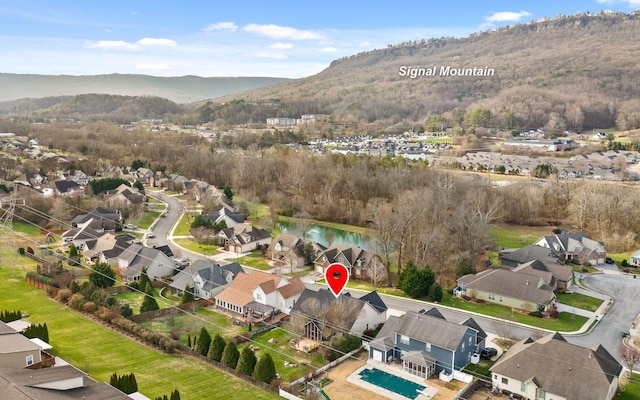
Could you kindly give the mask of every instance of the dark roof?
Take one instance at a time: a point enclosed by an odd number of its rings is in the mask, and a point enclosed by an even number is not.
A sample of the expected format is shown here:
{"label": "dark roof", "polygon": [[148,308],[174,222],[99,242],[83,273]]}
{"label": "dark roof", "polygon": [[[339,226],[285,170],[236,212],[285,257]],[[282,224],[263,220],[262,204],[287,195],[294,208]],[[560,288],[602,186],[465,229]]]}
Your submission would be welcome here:
{"label": "dark roof", "polygon": [[374,290],[359,299],[368,303],[374,307],[378,312],[383,312],[387,311],[388,308],[382,299],[376,291]]}
{"label": "dark roof", "polygon": [[74,181],[60,180],[54,182],[55,187],[58,192],[61,193],[66,193],[74,189],[76,189],[80,187],[80,185]]}
{"label": "dark roof", "polygon": [[164,245],[160,246],[154,246],[154,248],[162,252],[169,257],[174,257],[174,255],[172,251],[169,246],[170,245]]}
{"label": "dark roof", "polygon": [[342,295],[337,298],[327,289],[321,289],[317,291],[305,288],[296,302],[291,311],[291,315],[303,315],[313,320],[324,321],[325,315],[316,315],[316,311],[321,310],[328,310],[331,305],[339,301],[346,305],[353,306],[353,311],[344,316],[339,327],[341,330],[350,331],[365,304],[365,302],[350,296]]}
{"label": "dark roof", "polygon": [[424,343],[430,343],[443,349],[455,351],[458,347],[460,342],[464,340],[470,327],[452,322],[427,314],[412,311],[408,311],[400,320],[396,328],[393,333],[404,335]]}
{"label": "dark roof", "polygon": [[203,289],[209,291],[217,286],[223,286],[228,284],[227,278],[228,274],[232,274],[234,280],[240,272],[244,272],[243,268],[237,263],[231,263],[223,266],[203,260],[196,260],[184,269],[178,272],[169,286],[179,290],[183,290],[187,284],[192,288],[194,283],[193,276],[198,273],[206,283]]}
{"label": "dark roof", "polygon": [[535,260],[538,260],[544,263],[555,263],[560,264],[564,263],[564,258],[558,255],[551,249],[533,245],[529,245],[522,248],[508,251],[502,251],[500,254],[500,259],[512,261],[520,264]]}

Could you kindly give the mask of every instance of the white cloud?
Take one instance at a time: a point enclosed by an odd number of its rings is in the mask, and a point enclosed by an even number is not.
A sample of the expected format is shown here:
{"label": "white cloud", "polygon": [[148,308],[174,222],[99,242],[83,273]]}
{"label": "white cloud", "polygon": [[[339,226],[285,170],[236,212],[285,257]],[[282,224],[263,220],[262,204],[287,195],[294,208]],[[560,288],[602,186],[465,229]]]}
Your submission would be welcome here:
{"label": "white cloud", "polygon": [[136,71],[137,70],[142,70],[159,71],[163,71],[169,70],[173,69],[169,66],[162,64],[139,64],[135,66]]}
{"label": "white cloud", "polygon": [[332,46],[326,46],[328,47],[321,48],[320,51],[326,53],[334,53],[338,51],[338,49]]}
{"label": "white cloud", "polygon": [[175,47],[177,44],[177,42],[173,40],[164,38],[144,38],[139,40],[135,43],[141,46],[154,46],[171,47]]}
{"label": "white cloud", "polygon": [[271,24],[250,24],[243,27],[244,31],[270,37],[276,39],[303,40],[319,40],[324,39],[324,36],[318,33],[308,30],[301,30],[290,27]]}
{"label": "white cloud", "polygon": [[99,48],[109,50],[137,50],[140,46],[124,41],[111,41],[103,40],[92,43],[88,43],[87,47],[95,48]]}
{"label": "white cloud", "polygon": [[284,54],[276,52],[258,52],[253,54],[255,55],[253,56],[260,58],[265,58],[269,59],[282,60],[288,58]]}
{"label": "white cloud", "polygon": [[505,11],[501,12],[495,12],[491,15],[485,18],[486,23],[503,22],[511,21],[514,22],[518,22],[524,17],[531,16],[532,14],[526,11],[514,12]]}
{"label": "white cloud", "polygon": [[235,23],[231,22],[220,22],[216,23],[213,23],[204,28],[203,31],[209,32],[216,31],[224,31],[235,32],[238,28],[238,27]]}
{"label": "white cloud", "polygon": [[269,47],[273,49],[282,49],[280,50],[290,49],[294,47],[295,46],[291,43],[276,42],[276,43],[271,44]]}
{"label": "white cloud", "polygon": [[636,9],[636,8],[640,8],[640,0],[597,0],[598,3],[611,5],[618,4],[626,4],[630,7]]}

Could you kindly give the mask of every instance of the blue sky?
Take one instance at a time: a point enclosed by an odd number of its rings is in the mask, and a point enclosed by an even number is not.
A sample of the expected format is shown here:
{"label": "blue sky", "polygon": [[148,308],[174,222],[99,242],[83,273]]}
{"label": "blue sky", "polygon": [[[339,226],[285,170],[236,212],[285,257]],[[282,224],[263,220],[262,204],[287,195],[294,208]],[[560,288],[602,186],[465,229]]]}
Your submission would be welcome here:
{"label": "blue sky", "polygon": [[243,1],[191,0],[179,1],[157,0],[102,1],[72,0],[0,0],[0,72],[16,73],[86,75],[116,73],[133,73],[160,76],[270,76],[296,78],[308,76],[321,71],[337,58],[407,41],[446,36],[463,37],[475,32],[545,17],[606,9],[627,12],[640,9],[640,0],[488,1],[459,0],[343,1]]}

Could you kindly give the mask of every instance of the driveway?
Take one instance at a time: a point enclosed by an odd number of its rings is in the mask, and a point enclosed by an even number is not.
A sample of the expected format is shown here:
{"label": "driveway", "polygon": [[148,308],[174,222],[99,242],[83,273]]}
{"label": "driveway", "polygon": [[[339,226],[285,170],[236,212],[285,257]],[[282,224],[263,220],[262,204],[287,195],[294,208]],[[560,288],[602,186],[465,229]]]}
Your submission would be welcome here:
{"label": "driveway", "polygon": [[630,275],[606,273],[590,275],[583,277],[582,282],[586,287],[611,297],[615,299],[603,318],[590,334],[579,336],[565,336],[568,342],[582,346],[591,347],[600,343],[615,357],[619,359],[618,349],[622,341],[620,332],[628,332],[640,311],[640,279],[635,279]]}

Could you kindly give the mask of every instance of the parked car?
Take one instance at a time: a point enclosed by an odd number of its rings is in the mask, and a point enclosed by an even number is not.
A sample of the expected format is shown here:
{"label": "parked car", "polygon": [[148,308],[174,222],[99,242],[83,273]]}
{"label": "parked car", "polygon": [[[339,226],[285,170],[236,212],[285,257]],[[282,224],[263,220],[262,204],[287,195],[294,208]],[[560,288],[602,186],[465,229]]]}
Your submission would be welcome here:
{"label": "parked car", "polygon": [[497,355],[497,349],[489,347],[487,347],[482,350],[480,354],[481,358],[485,359],[489,359]]}
{"label": "parked car", "polygon": [[612,258],[608,257],[606,257],[605,262],[608,264],[614,264],[614,260]]}
{"label": "parked car", "polygon": [[153,232],[149,232],[147,235],[148,238],[155,238],[155,234]]}

